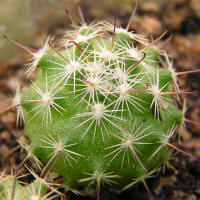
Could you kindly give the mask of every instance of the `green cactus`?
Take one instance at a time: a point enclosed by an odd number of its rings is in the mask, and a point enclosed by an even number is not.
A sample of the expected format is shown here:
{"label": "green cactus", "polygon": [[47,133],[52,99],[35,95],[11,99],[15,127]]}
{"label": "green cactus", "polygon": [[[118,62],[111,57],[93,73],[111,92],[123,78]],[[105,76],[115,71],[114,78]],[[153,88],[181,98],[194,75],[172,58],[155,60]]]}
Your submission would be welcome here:
{"label": "green cactus", "polygon": [[[34,172],[30,172],[35,176],[35,180],[31,183],[27,185],[25,185],[25,183],[20,182],[16,176],[12,175],[7,175],[4,173],[1,174],[0,179],[0,199],[3,200],[49,200],[53,199],[59,195],[59,193],[55,188],[51,186],[54,186],[48,183],[43,179],[39,178]],[[51,187],[51,189],[49,190],[47,189]]]}
{"label": "green cactus", "polygon": [[40,159],[46,166],[43,172],[53,164],[53,171],[64,178],[64,184],[67,188],[76,189],[90,187],[97,187],[99,192],[101,184],[113,185],[117,187],[127,189],[135,183],[146,179],[162,165],[167,163],[169,159],[169,147],[173,147],[170,143],[171,137],[184,121],[184,112],[179,109],[176,103],[180,92],[176,81],[176,75],[166,53],[158,49],[155,45],[158,39],[151,43],[144,37],[133,32],[128,31],[129,25],[125,29],[116,27],[106,22],[86,24],[83,18],[81,26],[73,25],[75,30],[66,32],[64,38],[55,43],[59,48],[55,48],[51,40],[48,38],[43,48],[35,52],[28,49],[32,56],[27,72],[29,77],[39,64],[40,68],[36,80],[32,82],[32,86],[21,93],[18,91],[14,100],[18,113],[18,122],[25,120],[25,134],[30,141],[30,145],[26,147],[35,160]]}

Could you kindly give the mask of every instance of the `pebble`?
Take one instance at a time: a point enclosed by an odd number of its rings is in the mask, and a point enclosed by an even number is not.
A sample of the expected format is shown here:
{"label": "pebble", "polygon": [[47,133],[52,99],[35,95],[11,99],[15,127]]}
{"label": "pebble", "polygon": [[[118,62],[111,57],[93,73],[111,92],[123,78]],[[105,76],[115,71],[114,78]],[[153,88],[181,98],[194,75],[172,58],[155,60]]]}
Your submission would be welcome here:
{"label": "pebble", "polygon": [[15,127],[16,123],[16,114],[13,112],[9,112],[1,116],[1,119],[3,123],[11,127]]}
{"label": "pebble", "polygon": [[184,199],[187,200],[197,200],[197,197],[193,194],[192,194],[188,196]]}
{"label": "pebble", "polygon": [[5,130],[1,132],[0,135],[1,140],[5,140],[6,142],[10,142],[9,141],[11,137],[9,136],[11,136],[9,132],[6,130]]}
{"label": "pebble", "polygon": [[163,27],[160,20],[156,17],[147,15],[145,16],[135,17],[134,22],[131,27],[135,30],[140,34],[147,33],[148,35],[152,35],[152,34],[156,36],[160,35],[163,30]]}

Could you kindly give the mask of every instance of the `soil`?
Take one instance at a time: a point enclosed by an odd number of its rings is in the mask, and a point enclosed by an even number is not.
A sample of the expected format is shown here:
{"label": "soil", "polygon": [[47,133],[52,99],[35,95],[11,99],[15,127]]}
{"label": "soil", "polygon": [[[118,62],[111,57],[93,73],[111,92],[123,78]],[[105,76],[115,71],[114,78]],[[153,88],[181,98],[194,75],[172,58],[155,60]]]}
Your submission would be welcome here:
{"label": "soil", "polygon": [[[196,200],[200,199],[200,126],[187,123],[181,134],[181,140],[179,144],[176,142],[178,137],[174,137],[172,142],[186,152],[196,156],[196,160],[180,153],[173,152],[172,157],[168,165],[162,168],[158,175],[146,181],[155,200]],[[200,36],[200,19],[193,13],[184,6],[180,6],[169,12],[172,14],[163,16],[158,13],[152,15],[152,13],[143,13],[139,10],[135,18],[135,23],[130,27],[140,33],[152,34],[155,38],[165,29],[169,30],[169,35],[173,34],[172,39],[162,47],[174,58],[174,67],[179,71],[190,70],[200,68]],[[26,156],[26,152],[19,147],[17,141],[23,133],[23,127],[16,127],[16,114],[15,109],[4,113],[0,117],[0,171],[6,169],[8,173],[15,169]],[[11,104],[15,88],[15,80],[19,80],[20,84],[24,87],[28,87],[31,83],[25,79],[23,75],[25,70],[23,66],[25,58],[20,57],[19,59],[5,62],[1,64],[0,73],[0,110]],[[101,193],[101,200],[146,200],[150,198],[143,184],[139,183],[132,187],[131,189],[121,193],[112,188],[102,188]],[[200,93],[188,96],[188,108],[186,114],[186,118],[200,123]],[[179,83],[183,91],[199,91],[200,87],[200,73],[180,76]],[[67,196],[69,200],[92,200],[97,197],[79,196],[68,191]],[[129,18],[128,14],[123,14],[123,16],[118,16],[120,25],[126,24]],[[173,14],[177,12],[177,8],[179,13],[180,17],[173,17]],[[89,9],[86,14],[91,18]],[[22,168],[22,173],[28,171],[24,168]],[[141,22],[145,21],[145,25]]]}

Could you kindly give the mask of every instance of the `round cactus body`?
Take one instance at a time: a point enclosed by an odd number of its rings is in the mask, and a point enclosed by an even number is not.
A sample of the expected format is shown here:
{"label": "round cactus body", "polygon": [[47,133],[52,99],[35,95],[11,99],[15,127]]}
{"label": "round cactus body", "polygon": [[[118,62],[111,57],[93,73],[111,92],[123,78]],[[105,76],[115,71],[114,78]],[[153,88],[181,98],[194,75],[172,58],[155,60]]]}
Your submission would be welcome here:
{"label": "round cactus body", "polygon": [[33,71],[38,63],[40,68],[36,79],[28,89],[20,94],[20,101],[23,107],[18,107],[25,117],[25,134],[30,140],[29,150],[49,167],[51,162],[55,165],[53,170],[64,178],[67,187],[76,189],[103,184],[113,184],[117,187],[127,188],[136,182],[143,180],[158,169],[161,165],[167,163],[169,156],[169,141],[178,126],[182,123],[183,113],[178,108],[175,101],[176,97],[173,91],[177,89],[173,71],[167,56],[141,35],[129,32],[125,29],[115,27],[107,22],[88,25],[84,24],[66,33],[65,37],[58,42],[59,48],[54,48],[51,42],[47,41],[44,48],[34,53],[30,65],[29,72]]}
{"label": "round cactus body", "polygon": [[[52,185],[46,182],[43,179],[37,178],[33,182],[28,185],[26,185],[22,186],[22,182],[18,181],[15,175],[4,175],[0,177],[0,196],[1,200],[11,200],[9,199],[18,200],[28,200],[26,199],[33,200],[49,200],[54,198],[58,196],[58,192],[54,187],[53,189]],[[49,188],[51,185],[51,190],[48,190],[48,186]]]}

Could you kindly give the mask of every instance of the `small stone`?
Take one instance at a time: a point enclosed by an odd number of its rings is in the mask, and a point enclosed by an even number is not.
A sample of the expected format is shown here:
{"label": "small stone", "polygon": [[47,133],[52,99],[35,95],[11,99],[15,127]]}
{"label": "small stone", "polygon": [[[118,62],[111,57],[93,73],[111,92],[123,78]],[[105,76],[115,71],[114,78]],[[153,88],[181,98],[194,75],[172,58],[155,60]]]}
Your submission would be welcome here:
{"label": "small stone", "polygon": [[1,117],[2,122],[11,127],[14,127],[16,123],[16,114],[13,112],[9,112],[5,114]]}
{"label": "small stone", "polygon": [[159,13],[161,9],[161,5],[157,2],[151,1],[147,0],[149,1],[145,1],[141,4],[140,9],[144,12],[148,12]]}
{"label": "small stone", "polygon": [[173,193],[173,197],[171,198],[176,199],[184,199],[185,193],[185,192],[178,190],[174,190]]}
{"label": "small stone", "polygon": [[191,0],[190,3],[192,9],[199,18],[200,16],[200,1],[198,0]]}
{"label": "small stone", "polygon": [[181,138],[182,138],[184,142],[190,141],[192,137],[191,133],[186,129],[184,128],[180,134],[181,134]]}
{"label": "small stone", "polygon": [[198,195],[200,195],[200,188],[199,188],[195,190],[195,193]]}
{"label": "small stone", "polygon": [[192,194],[188,196],[184,199],[187,200],[197,200],[197,197],[194,195]]}
{"label": "small stone", "polygon": [[154,190],[154,192],[158,195],[162,190],[160,189],[164,186],[166,186],[173,185],[176,181],[176,176],[170,176],[168,177],[164,177],[160,178],[158,185]]}
{"label": "small stone", "polygon": [[162,25],[160,21],[157,17],[151,16],[142,16],[144,17],[139,16],[141,17],[136,17],[134,20],[133,26],[132,24],[134,30],[137,30],[137,32],[142,34],[143,33],[147,33],[149,35],[153,34],[154,35],[160,35],[163,30],[163,29]]}
{"label": "small stone", "polygon": [[189,14],[189,13],[187,8],[183,9],[184,8],[180,9],[173,9],[167,8],[169,9],[167,13],[164,17],[164,23],[176,30],[179,30],[181,28],[182,24],[182,23]]}
{"label": "small stone", "polygon": [[9,141],[10,139],[10,135],[8,131],[6,130],[4,131],[2,131],[0,135],[0,138],[3,140]]}

